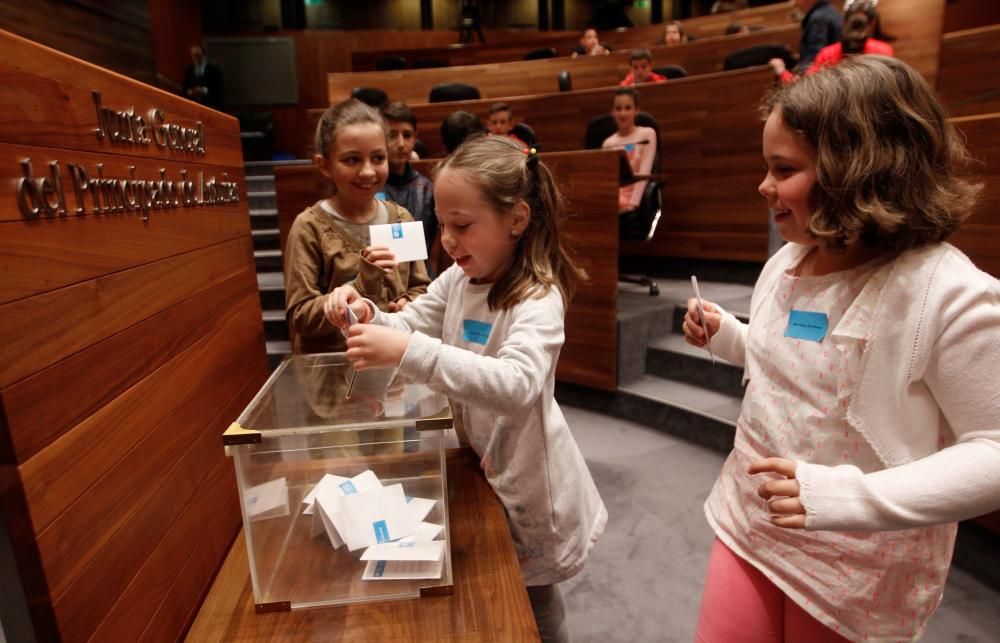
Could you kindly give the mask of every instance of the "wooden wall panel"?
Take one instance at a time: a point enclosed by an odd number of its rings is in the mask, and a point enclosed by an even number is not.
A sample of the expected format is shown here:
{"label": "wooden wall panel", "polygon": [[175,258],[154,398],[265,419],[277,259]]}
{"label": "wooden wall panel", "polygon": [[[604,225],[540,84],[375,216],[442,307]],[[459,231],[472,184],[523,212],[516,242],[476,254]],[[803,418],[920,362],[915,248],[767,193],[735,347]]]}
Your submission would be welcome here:
{"label": "wooden wall panel", "polygon": [[[40,640],[86,641],[109,618],[119,600],[151,606],[128,619],[133,631],[144,632],[186,560],[195,555],[220,564],[224,552],[200,544],[232,541],[240,517],[231,468],[218,438],[261,384],[267,365],[253,259],[237,120],[0,31],[0,186],[0,246],[6,278],[0,289],[0,334],[9,339],[0,346],[0,427],[5,486],[0,497],[36,634]],[[173,126],[193,128],[201,122],[203,150],[160,149],[153,141],[114,142],[96,135],[101,117],[90,92],[99,92],[106,107],[145,116],[162,109]],[[186,173],[230,182],[224,200],[193,184],[183,191],[188,208],[177,200],[150,211],[146,222],[135,198],[153,179],[180,182]],[[71,164],[127,185],[132,205],[115,214],[98,213],[92,200],[80,200],[72,185]],[[65,209],[35,215],[29,208],[55,200],[61,182]],[[187,617],[201,597],[179,592],[180,610]],[[163,636],[179,639],[188,624],[174,619]],[[193,568],[202,577],[184,581],[207,584],[214,566]],[[26,200],[23,179],[31,181],[40,193]],[[157,583],[134,583],[152,569],[156,569]],[[31,158],[32,173],[25,179],[22,159]],[[54,160],[54,175],[47,185],[42,182]]]}
{"label": "wooden wall panel", "polygon": [[1000,112],[1000,75],[997,68],[997,61],[1000,56],[1000,24],[947,34],[942,37],[940,55],[940,72],[937,85],[939,96],[952,116],[967,116]]}
{"label": "wooden wall panel", "polygon": [[[350,97],[351,89],[360,86],[377,87],[387,92],[392,100],[402,100],[412,104],[427,103],[432,87],[440,83],[465,82],[476,86],[483,97],[495,100],[558,91],[557,78],[560,72],[567,71],[572,75],[572,87],[576,90],[615,86],[628,74],[630,67],[628,49],[606,56],[568,57],[538,60],[398,71],[333,73],[327,75],[329,104],[335,104]],[[735,50],[763,43],[778,43],[787,45],[792,51],[797,51],[801,30],[794,24],[742,35],[714,37],[674,46],[651,47],[655,65],[677,64],[685,68],[689,75],[694,75],[722,71],[725,57]]]}
{"label": "wooden wall panel", "polygon": [[970,153],[980,163],[975,168],[985,186],[982,201],[976,211],[953,236],[951,241],[968,255],[983,270],[1000,278],[1000,113],[957,118],[951,121],[966,138]]}
{"label": "wooden wall panel", "polygon": [[155,67],[150,39],[151,33],[149,9],[146,3],[127,0],[111,0],[107,2],[85,1],[36,0],[31,2],[5,2],[0,13],[0,27],[47,46],[147,83],[155,82]]}

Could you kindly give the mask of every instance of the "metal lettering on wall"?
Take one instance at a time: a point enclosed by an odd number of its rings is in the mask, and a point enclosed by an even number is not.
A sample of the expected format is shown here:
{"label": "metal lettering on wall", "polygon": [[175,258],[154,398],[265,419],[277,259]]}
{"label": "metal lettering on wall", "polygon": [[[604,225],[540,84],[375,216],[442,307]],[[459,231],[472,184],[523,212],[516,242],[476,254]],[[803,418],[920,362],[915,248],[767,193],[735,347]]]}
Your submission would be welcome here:
{"label": "metal lettering on wall", "polygon": [[[17,202],[23,217],[30,219],[46,216],[57,216],[95,214],[119,214],[141,212],[143,221],[148,221],[150,212],[156,210],[235,203],[240,201],[239,184],[224,172],[221,179],[211,176],[207,178],[201,170],[189,179],[189,169],[180,169],[178,178],[167,178],[166,168],[159,168],[157,178],[137,177],[135,164],[129,166],[129,176],[104,176],[104,163],[97,163],[90,173],[82,164],[66,163],[68,182],[76,200],[71,213],[58,161],[50,161],[41,176],[36,177],[31,159],[26,157],[20,163],[23,176],[17,180]],[[168,122],[165,112],[158,108],[149,109],[148,121],[131,106],[127,110],[119,111],[105,107],[100,92],[92,93],[97,117],[96,137],[100,140],[108,140],[115,144],[147,145],[151,142],[159,148],[205,155],[203,127],[200,120],[193,128]]]}

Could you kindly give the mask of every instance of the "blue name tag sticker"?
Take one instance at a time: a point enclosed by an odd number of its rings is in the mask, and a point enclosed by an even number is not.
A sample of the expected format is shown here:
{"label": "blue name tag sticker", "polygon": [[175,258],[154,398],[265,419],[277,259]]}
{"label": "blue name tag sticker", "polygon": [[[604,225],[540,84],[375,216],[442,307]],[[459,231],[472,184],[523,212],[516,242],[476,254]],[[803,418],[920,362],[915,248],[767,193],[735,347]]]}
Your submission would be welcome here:
{"label": "blue name tag sticker", "polygon": [[356,494],[357,490],[355,486],[352,481],[348,480],[338,485],[345,495],[349,495]]}
{"label": "blue name tag sticker", "polygon": [[376,542],[380,544],[390,541],[389,534],[385,520],[380,520],[372,523],[373,530],[376,538]]}
{"label": "blue name tag sticker", "polygon": [[382,191],[380,191],[375,194],[375,198],[379,200],[386,200],[386,193]]}
{"label": "blue name tag sticker", "polygon": [[463,340],[483,345],[487,343],[490,333],[492,329],[492,325],[481,321],[467,319],[463,321]]}
{"label": "blue name tag sticker", "polygon": [[635,150],[635,146],[636,147],[634,143],[629,143],[624,146],[624,148],[627,152],[631,152]]}
{"label": "blue name tag sticker", "polygon": [[394,223],[396,224],[391,224],[391,231],[393,239],[399,239],[403,238],[403,232],[402,225],[398,223]]}
{"label": "blue name tag sticker", "polygon": [[827,332],[829,322],[827,313],[802,311],[792,309],[789,315],[789,321],[784,336],[792,338],[818,342],[822,342]]}
{"label": "blue name tag sticker", "polygon": [[386,561],[378,561],[373,572],[373,576],[378,577],[382,577],[385,571]]}

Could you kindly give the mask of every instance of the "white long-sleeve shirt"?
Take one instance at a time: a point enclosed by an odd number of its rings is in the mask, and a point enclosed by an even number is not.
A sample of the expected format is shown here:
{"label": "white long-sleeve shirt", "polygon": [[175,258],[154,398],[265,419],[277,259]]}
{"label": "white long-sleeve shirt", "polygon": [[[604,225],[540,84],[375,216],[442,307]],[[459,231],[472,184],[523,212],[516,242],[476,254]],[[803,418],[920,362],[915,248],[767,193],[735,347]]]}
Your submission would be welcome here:
{"label": "white long-sleeve shirt", "polygon": [[511,531],[527,586],[557,583],[578,573],[607,522],[606,510],[583,458],[554,397],[555,370],[563,340],[564,306],[560,292],[554,288],[542,297],[526,299],[508,310],[489,311],[487,300],[490,284],[473,285],[456,264],[432,282],[427,292],[396,314],[377,313],[374,322],[413,333],[399,367],[401,374],[451,398],[457,425],[464,431],[480,459],[481,468],[506,509]]}
{"label": "white long-sleeve shirt", "polygon": [[[849,464],[828,467],[799,461],[796,474],[801,486],[801,500],[806,510],[807,530],[886,530],[942,524],[974,517],[1000,508],[1000,346],[1000,281],[977,269],[965,255],[949,244],[941,242],[905,252],[883,268],[885,287],[876,292],[865,288],[858,297],[870,299],[877,316],[871,320],[856,390],[852,391],[846,419],[864,436],[886,468],[867,474]],[[782,273],[799,260],[810,248],[788,243],[768,262],[755,287],[751,305],[751,318],[773,291]],[[747,326],[726,312],[720,330],[712,339],[713,350],[736,365],[745,365]]]}

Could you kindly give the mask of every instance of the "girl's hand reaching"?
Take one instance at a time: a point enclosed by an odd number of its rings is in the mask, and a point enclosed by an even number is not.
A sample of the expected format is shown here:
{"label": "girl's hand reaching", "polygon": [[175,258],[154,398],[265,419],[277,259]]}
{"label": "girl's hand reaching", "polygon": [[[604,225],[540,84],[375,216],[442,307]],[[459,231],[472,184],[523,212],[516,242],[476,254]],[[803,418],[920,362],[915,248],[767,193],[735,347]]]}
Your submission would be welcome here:
{"label": "girl's hand reaching", "polygon": [[[692,298],[687,301],[687,311],[684,318],[683,329],[685,339],[688,343],[700,348],[706,346],[707,338],[703,329],[699,312],[697,299]],[[702,298],[706,324],[710,337],[714,336],[720,328],[722,316],[717,306]]]}
{"label": "girl's hand reaching", "polygon": [[347,341],[348,348],[346,355],[356,370],[364,370],[370,368],[389,368],[398,366],[407,348],[411,334],[400,330],[376,325],[359,324],[351,327]]}
{"label": "girl's hand reaching", "polygon": [[806,511],[800,500],[800,483],[795,479],[796,465],[794,461],[784,458],[772,457],[752,463],[748,470],[748,474],[753,475],[760,473],[776,473],[785,477],[785,479],[769,480],[758,487],[757,491],[758,495],[766,500],[771,516],[771,523],[782,528],[805,529]]}
{"label": "girl's hand reaching", "polygon": [[344,285],[336,288],[325,297],[323,304],[323,308],[326,319],[339,328],[345,330],[349,328],[346,312],[346,307],[350,306],[360,324],[370,321],[371,312],[367,305],[355,289],[349,285]]}
{"label": "girl's hand reaching", "polygon": [[375,265],[387,274],[392,274],[397,268],[398,264],[393,253],[385,246],[369,246],[362,250],[361,255],[362,259]]}
{"label": "girl's hand reaching", "polygon": [[394,301],[389,303],[388,308],[388,312],[394,313],[402,311],[410,302],[410,301],[406,296],[402,296]]}

